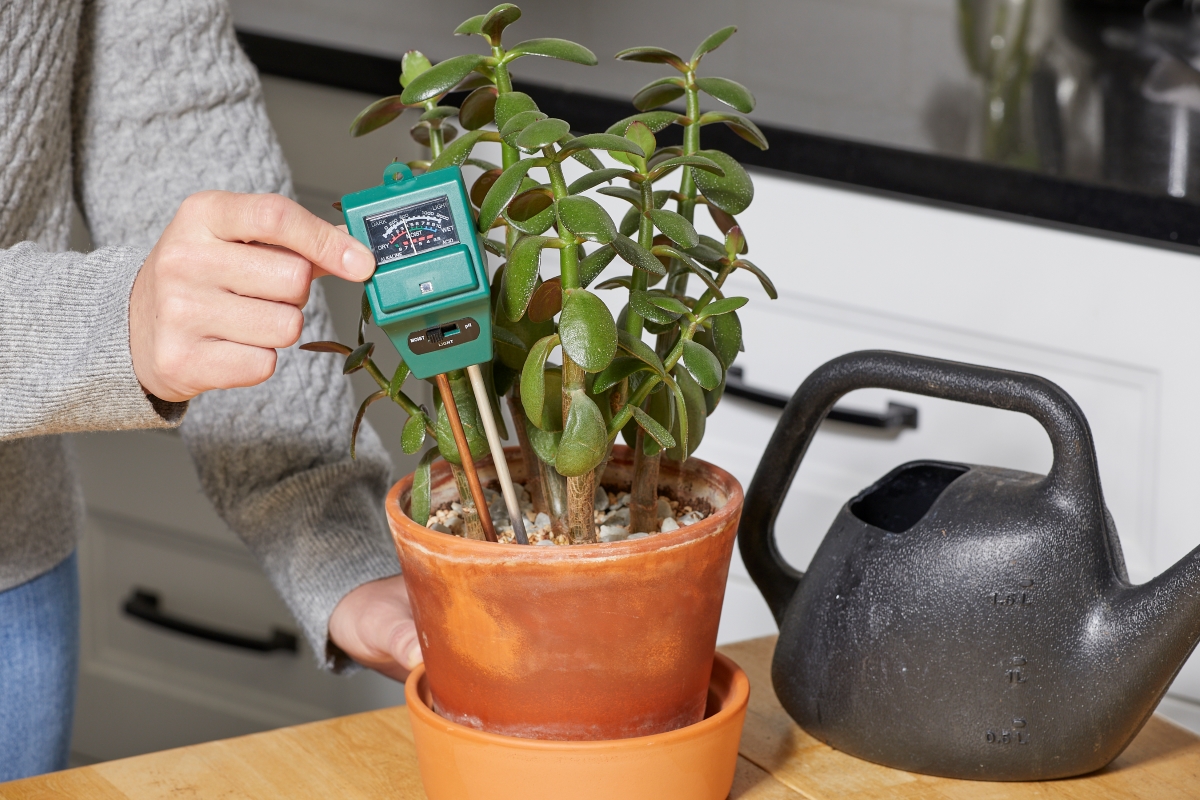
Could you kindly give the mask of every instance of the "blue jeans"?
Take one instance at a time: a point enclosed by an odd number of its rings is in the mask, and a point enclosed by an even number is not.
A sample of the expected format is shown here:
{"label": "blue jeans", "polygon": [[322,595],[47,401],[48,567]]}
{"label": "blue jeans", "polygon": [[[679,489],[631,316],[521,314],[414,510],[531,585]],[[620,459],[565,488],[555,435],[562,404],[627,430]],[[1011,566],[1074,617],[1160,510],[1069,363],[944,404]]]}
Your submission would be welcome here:
{"label": "blue jeans", "polygon": [[73,716],[79,651],[79,592],[76,554],[72,555],[54,569],[26,583],[0,593],[0,782],[67,768]]}

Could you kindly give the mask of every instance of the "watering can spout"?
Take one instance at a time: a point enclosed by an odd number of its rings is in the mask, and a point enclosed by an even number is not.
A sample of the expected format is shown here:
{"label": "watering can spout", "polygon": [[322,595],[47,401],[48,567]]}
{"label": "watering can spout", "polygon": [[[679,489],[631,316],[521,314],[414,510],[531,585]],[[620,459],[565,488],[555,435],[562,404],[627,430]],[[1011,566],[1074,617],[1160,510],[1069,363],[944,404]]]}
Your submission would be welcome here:
{"label": "watering can spout", "polygon": [[1169,682],[1200,640],[1200,547],[1198,547],[1160,575],[1145,584],[1127,589],[1125,601],[1120,604],[1119,627],[1125,633],[1135,632],[1142,648],[1155,655],[1155,660],[1171,672],[1166,676]]}

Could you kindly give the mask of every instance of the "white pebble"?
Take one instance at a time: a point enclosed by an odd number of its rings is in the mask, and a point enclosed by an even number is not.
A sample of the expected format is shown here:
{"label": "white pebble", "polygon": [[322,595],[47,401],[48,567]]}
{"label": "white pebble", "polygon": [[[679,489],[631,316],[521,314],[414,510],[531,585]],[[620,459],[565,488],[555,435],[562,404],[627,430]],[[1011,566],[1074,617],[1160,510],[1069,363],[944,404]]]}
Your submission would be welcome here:
{"label": "white pebble", "polygon": [[543,539],[536,542],[536,546],[553,546],[556,544],[550,539]]}
{"label": "white pebble", "polygon": [[676,530],[680,528],[680,526],[676,520],[672,517],[668,517],[663,520],[660,526],[660,532],[667,532]]}
{"label": "white pebble", "polygon": [[621,507],[607,515],[603,521],[603,525],[611,525],[628,526],[630,523],[630,509],[627,507]]}
{"label": "white pebble", "polygon": [[659,497],[657,503],[656,511],[657,517],[660,520],[673,516],[673,511],[669,502],[665,497]]}
{"label": "white pebble", "polygon": [[644,532],[640,532],[629,535],[626,540],[635,540],[649,537],[651,534]]}
{"label": "white pebble", "polygon": [[551,524],[551,520],[548,514],[544,512],[539,512],[534,519],[534,527],[538,528],[549,527]]}
{"label": "white pebble", "polygon": [[594,510],[599,511],[607,511],[609,500],[606,492],[602,486],[597,486],[594,495]]}
{"label": "white pebble", "polygon": [[451,510],[456,513],[461,514],[463,508],[461,503],[457,501],[453,501],[451,504]]}
{"label": "white pebble", "polygon": [[683,526],[687,526],[703,520],[704,516],[698,512],[694,511],[690,511],[679,518],[678,522]]}
{"label": "white pebble", "polygon": [[621,492],[613,505],[617,508],[628,506],[630,502],[630,494],[626,492]]}
{"label": "white pebble", "polygon": [[629,531],[627,526],[617,525],[602,525],[599,530],[599,537],[602,542],[612,542],[625,540],[629,535]]}

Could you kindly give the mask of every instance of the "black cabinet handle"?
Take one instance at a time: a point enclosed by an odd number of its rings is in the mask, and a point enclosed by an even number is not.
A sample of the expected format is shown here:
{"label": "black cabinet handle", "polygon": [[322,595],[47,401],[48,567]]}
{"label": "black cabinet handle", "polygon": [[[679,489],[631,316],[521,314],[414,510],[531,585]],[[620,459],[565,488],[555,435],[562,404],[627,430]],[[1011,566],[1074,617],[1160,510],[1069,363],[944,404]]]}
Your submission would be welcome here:
{"label": "black cabinet handle", "polygon": [[[895,431],[903,429],[918,429],[919,412],[917,408],[899,403],[889,402],[886,410],[882,413],[836,406],[830,411],[826,418],[828,420],[877,429]],[[748,386],[742,382],[742,368],[732,367],[728,370],[725,393],[772,408],[783,409],[791,398]]]}
{"label": "black cabinet handle", "polygon": [[255,652],[271,652],[281,650],[294,654],[298,653],[298,641],[296,636],[279,628],[272,628],[268,638],[256,639],[207,627],[168,615],[160,610],[159,595],[155,592],[142,589],[135,589],[122,606],[124,613],[153,625],[193,637]]}

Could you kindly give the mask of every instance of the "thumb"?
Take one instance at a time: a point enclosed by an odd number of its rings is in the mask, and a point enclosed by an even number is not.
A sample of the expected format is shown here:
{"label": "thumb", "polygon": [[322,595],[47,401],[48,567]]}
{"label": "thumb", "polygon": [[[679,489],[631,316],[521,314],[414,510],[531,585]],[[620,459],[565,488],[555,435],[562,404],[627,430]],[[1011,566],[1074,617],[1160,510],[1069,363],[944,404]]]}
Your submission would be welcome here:
{"label": "thumb", "polygon": [[390,645],[388,651],[392,658],[405,669],[411,670],[423,661],[423,655],[417,634],[415,622],[410,619],[398,623],[392,633]]}

